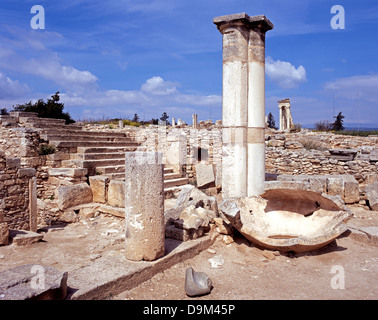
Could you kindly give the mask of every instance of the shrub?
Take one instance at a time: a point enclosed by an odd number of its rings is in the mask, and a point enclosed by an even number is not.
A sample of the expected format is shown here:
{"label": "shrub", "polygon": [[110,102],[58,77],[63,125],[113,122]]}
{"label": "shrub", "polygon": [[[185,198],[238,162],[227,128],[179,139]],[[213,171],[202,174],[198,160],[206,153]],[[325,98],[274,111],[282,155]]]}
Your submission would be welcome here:
{"label": "shrub", "polygon": [[46,155],[53,154],[57,151],[56,150],[55,146],[47,144],[41,144],[39,147],[39,155]]}

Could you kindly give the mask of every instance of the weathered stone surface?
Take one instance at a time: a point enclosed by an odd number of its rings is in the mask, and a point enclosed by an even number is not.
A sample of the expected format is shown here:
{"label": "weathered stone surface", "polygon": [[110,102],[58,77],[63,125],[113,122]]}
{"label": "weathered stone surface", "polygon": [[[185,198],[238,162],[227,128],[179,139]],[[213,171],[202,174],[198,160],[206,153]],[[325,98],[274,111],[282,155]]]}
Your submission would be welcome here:
{"label": "weathered stone surface", "polygon": [[65,186],[59,186],[56,191],[56,197],[58,206],[60,210],[65,210],[68,208],[83,204],[93,202],[93,196],[92,191],[89,185],[85,183],[80,183],[80,184]]}
{"label": "weathered stone surface", "polygon": [[[304,252],[317,249],[329,243],[342,233],[347,229],[347,224],[352,215],[345,207],[341,208],[329,197],[323,197],[319,193],[303,190],[276,189],[267,191],[259,197],[240,198],[234,201],[234,205],[229,199],[220,205],[220,211],[227,216],[226,204],[235,212],[229,216],[239,217],[234,226],[249,240],[265,248],[273,250]],[[239,210],[241,214],[237,214]]]}
{"label": "weathered stone surface", "polygon": [[378,162],[378,148],[376,148],[370,152],[369,159],[370,162]]}
{"label": "weathered stone surface", "polygon": [[163,256],[165,252],[164,198],[164,181],[163,174],[164,170],[162,162],[162,154],[155,152],[126,152],[126,158],[125,173],[126,179],[125,190],[126,208],[125,212],[126,232],[125,248],[127,259],[139,261],[144,260],[151,261]]}
{"label": "weathered stone surface", "polygon": [[108,191],[108,203],[110,206],[119,207],[125,207],[125,182],[120,180],[111,180],[109,184]]}
{"label": "weathered stone surface", "polygon": [[204,188],[212,186],[215,186],[215,179],[214,172],[212,164],[206,164],[200,163],[195,166],[197,181],[197,187],[200,188]]}
{"label": "weathered stone surface", "polygon": [[9,242],[9,233],[8,224],[5,222],[0,222],[0,245],[7,245]]}
{"label": "weathered stone surface", "polygon": [[88,170],[85,168],[50,168],[48,171],[49,176],[53,176],[70,177],[82,177],[86,175]]}
{"label": "weathered stone surface", "polygon": [[12,239],[12,243],[20,246],[21,245],[29,245],[33,243],[37,242],[43,239],[43,235],[35,232],[22,230],[16,230],[10,229],[9,234],[10,238]]}
{"label": "weathered stone surface", "polygon": [[210,278],[205,273],[201,272],[196,272],[192,267],[188,267],[186,271],[185,282],[185,291],[188,296],[192,297],[205,295],[210,293],[212,288],[212,282]]}
{"label": "weathered stone surface", "polygon": [[109,182],[109,177],[107,176],[90,176],[89,179],[90,186],[92,190],[93,196],[93,201],[95,202],[102,203],[106,203],[107,201],[107,190]]}
{"label": "weathered stone surface", "polygon": [[359,185],[357,180],[351,175],[343,175],[343,185],[344,189],[343,196],[343,200],[348,204],[354,203],[358,202],[360,198]]}
{"label": "weathered stone surface", "polygon": [[65,211],[60,215],[59,220],[60,221],[67,223],[74,223],[78,221],[79,221],[79,215],[75,213],[75,211],[71,209],[71,210],[69,209]]}
{"label": "weathered stone surface", "polygon": [[378,181],[377,181],[372,184],[368,185],[365,189],[366,196],[369,202],[369,207],[373,210],[378,211]]}
{"label": "weathered stone surface", "polygon": [[178,240],[184,242],[197,239],[203,236],[204,235],[204,231],[202,227],[196,228],[198,229],[194,229],[186,230],[188,229],[179,228],[174,225],[169,225],[169,226],[165,228],[165,234],[166,238],[168,238]]}
{"label": "weathered stone surface", "polygon": [[62,272],[52,267],[39,265],[28,264],[24,265],[0,272],[0,300],[60,300],[65,298],[67,293],[67,282],[68,272]]}

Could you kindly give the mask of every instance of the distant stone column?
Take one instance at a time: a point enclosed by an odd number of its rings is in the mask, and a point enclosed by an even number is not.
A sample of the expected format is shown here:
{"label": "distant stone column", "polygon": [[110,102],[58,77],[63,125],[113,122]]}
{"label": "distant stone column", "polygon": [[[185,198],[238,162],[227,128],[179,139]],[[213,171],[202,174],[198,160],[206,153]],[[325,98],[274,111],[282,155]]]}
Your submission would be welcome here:
{"label": "distant stone column", "polygon": [[224,198],[233,198],[257,195],[263,192],[265,177],[265,141],[264,137],[265,123],[265,32],[273,28],[272,23],[264,16],[257,16],[251,17],[244,13],[215,17],[213,21],[223,36],[223,96],[222,109],[223,141],[222,176],[222,189]]}
{"label": "distant stone column", "polygon": [[265,33],[273,28],[272,23],[264,16],[249,17],[249,24],[248,61],[248,131],[247,135],[248,147],[248,197],[257,196],[264,192],[265,174]]}
{"label": "distant stone column", "polygon": [[192,114],[192,127],[193,129],[197,129],[198,123],[198,114]]}
{"label": "distant stone column", "polygon": [[124,128],[124,124],[123,120],[119,120],[119,128]]}
{"label": "distant stone column", "polygon": [[175,127],[176,126],[176,122],[174,116],[172,119],[172,127]]}
{"label": "distant stone column", "polygon": [[126,238],[125,242],[127,259],[137,261],[144,260],[151,261],[163,256],[165,252],[165,236],[164,213],[164,181],[163,177],[164,167],[162,163],[162,154],[158,152],[126,152],[125,183],[125,210]]}

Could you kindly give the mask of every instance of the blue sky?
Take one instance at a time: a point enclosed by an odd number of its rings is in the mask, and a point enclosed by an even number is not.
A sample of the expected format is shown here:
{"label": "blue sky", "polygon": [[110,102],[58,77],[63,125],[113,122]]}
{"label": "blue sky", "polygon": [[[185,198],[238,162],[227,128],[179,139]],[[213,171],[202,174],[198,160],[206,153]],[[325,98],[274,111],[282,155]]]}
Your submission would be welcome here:
{"label": "blue sky", "polygon": [[[242,12],[252,15],[264,14],[276,27],[266,35],[266,114],[272,112],[278,124],[278,99],[291,98],[294,122],[310,127],[318,120],[330,120],[340,111],[345,115],[345,123],[357,123],[362,127],[378,127],[378,2],[374,0],[349,1],[323,0],[282,1],[274,0],[120,0],[32,1],[2,0],[0,6],[0,107],[11,109],[12,105],[49,97],[59,90],[66,109],[76,120],[119,117],[132,118],[136,112],[143,121],[160,117],[163,112],[191,123],[191,113],[199,113],[199,120],[221,119],[222,83],[222,37],[211,19],[217,16]],[[30,13],[32,5],[42,5],[45,11],[45,29],[32,30],[30,22],[34,15]],[[332,29],[330,23],[333,15],[330,8],[335,5],[342,5],[345,10],[345,29]]]}

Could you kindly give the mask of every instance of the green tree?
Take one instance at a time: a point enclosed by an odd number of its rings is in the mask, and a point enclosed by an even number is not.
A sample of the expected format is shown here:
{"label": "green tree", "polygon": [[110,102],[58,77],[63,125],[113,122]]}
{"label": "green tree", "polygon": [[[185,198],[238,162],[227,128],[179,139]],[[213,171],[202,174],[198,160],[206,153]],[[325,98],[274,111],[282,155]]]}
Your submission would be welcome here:
{"label": "green tree", "polygon": [[275,130],[279,129],[276,127],[274,118],[271,112],[268,115],[268,121],[267,119],[268,127],[270,128],[277,129]]}
{"label": "green tree", "polygon": [[338,115],[333,118],[335,118],[335,122],[331,125],[332,129],[332,130],[337,131],[343,131],[345,129],[343,125],[343,119],[346,117],[342,115],[342,111],[341,113],[340,111]]}
{"label": "green tree", "polygon": [[39,99],[37,102],[33,103],[31,101],[25,104],[15,106],[13,111],[24,112],[33,112],[37,113],[39,117],[43,118],[47,118],[64,119],[66,122],[66,124],[75,123],[75,122],[67,112],[63,112],[64,104],[59,102],[60,100],[59,92],[57,92],[48,99],[46,103],[43,99]]}
{"label": "green tree", "polygon": [[134,122],[139,122],[140,120],[139,116],[138,116],[136,112],[134,115],[134,118],[131,120]]}
{"label": "green tree", "polygon": [[9,115],[9,113],[7,109],[8,108],[1,108],[0,111],[0,115]]}
{"label": "green tree", "polygon": [[160,118],[161,121],[165,121],[168,126],[170,124],[168,120],[167,120],[169,117],[165,111]]}

